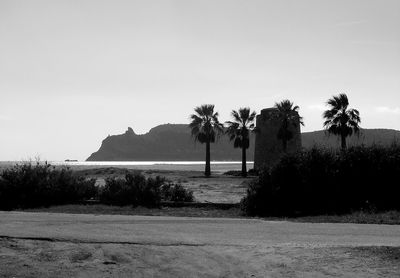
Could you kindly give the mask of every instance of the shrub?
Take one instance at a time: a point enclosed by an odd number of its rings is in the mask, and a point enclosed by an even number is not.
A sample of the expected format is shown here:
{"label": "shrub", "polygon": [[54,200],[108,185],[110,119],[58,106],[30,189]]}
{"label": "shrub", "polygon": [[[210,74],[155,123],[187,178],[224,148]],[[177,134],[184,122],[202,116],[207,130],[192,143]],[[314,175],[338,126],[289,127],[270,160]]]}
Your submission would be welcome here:
{"label": "shrub", "polygon": [[35,163],[27,162],[22,164],[18,164],[10,168],[3,171],[0,175],[0,209],[29,208],[45,206],[56,205],[71,203],[75,203],[85,199],[89,199],[95,197],[97,193],[97,189],[95,185],[95,179],[88,180],[82,177],[76,177],[70,169],[66,168],[57,169],[49,164],[37,162]]}
{"label": "shrub", "polygon": [[121,206],[128,205],[136,206],[141,205],[149,207],[158,206],[161,200],[161,194],[160,187],[165,183],[165,179],[157,176],[156,178],[147,178],[143,175],[139,173],[133,174],[129,173],[123,178],[107,178],[105,186],[101,190],[99,196],[102,203]]}
{"label": "shrub", "polygon": [[162,200],[164,201],[179,202],[193,202],[194,200],[193,192],[186,189],[180,184],[166,183],[161,188]]}
{"label": "shrub", "polygon": [[100,192],[100,202],[106,204],[123,206],[126,205],[139,206],[154,207],[159,206],[161,201],[186,202],[193,201],[193,196],[192,192],[188,191],[179,184],[173,184],[168,182],[163,178],[158,176],[155,178],[147,178],[142,174],[138,173],[132,174],[128,173],[124,178],[108,178],[104,187]]}
{"label": "shrub", "polygon": [[241,176],[242,174],[242,172],[238,170],[231,170],[224,172],[223,175],[234,176]]}
{"label": "shrub", "polygon": [[343,151],[338,151],[314,148],[286,156],[275,166],[271,169],[262,169],[258,178],[251,183],[247,191],[247,195],[242,201],[242,207],[248,214],[265,215],[287,215],[285,216],[346,213],[356,210],[373,210],[377,211],[390,210],[400,210],[399,196],[400,192],[399,182],[400,178],[400,146],[394,145],[390,147],[373,146],[369,147],[353,147]]}
{"label": "shrub", "polygon": [[[242,171],[240,170],[230,170],[225,172],[224,171],[223,175],[239,177],[242,177]],[[259,174],[253,169],[249,169],[251,170],[247,170],[249,171],[247,172],[248,176],[256,176]]]}

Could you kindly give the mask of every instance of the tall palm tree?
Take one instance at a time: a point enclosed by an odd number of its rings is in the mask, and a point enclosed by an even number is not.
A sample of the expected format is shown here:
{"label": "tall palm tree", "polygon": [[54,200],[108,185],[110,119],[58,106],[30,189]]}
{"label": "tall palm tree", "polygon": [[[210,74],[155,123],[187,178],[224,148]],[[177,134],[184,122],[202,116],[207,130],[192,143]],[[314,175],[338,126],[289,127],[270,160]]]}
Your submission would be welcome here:
{"label": "tall palm tree", "polygon": [[254,129],[254,120],[257,113],[254,111],[250,113],[250,108],[240,108],[238,111],[232,110],[231,115],[234,121],[226,121],[227,127],[226,133],[229,135],[230,140],[234,142],[234,148],[242,148],[242,176],[245,177],[247,176],[246,161],[246,149],[248,149],[250,144],[249,135],[250,131]]}
{"label": "tall palm tree", "polygon": [[287,143],[292,139],[294,135],[292,130],[299,123],[304,126],[303,118],[299,116],[298,109],[299,111],[299,106],[294,106],[294,103],[289,100],[284,100],[278,103],[275,103],[275,107],[278,111],[277,116],[281,123],[280,127],[278,131],[278,139],[282,140],[283,151],[286,152],[287,150]]}
{"label": "tall palm tree", "polygon": [[195,114],[190,115],[191,122],[190,122],[189,126],[191,129],[191,133],[195,140],[203,144],[204,142],[206,145],[206,155],[205,176],[211,176],[210,163],[210,144],[214,142],[218,136],[222,133],[224,128],[222,124],[218,121],[218,112],[214,112],[214,105],[207,104],[199,106],[194,109]]}
{"label": "tall palm tree", "polygon": [[327,106],[328,105],[330,109],[325,111],[323,114],[325,121],[323,125],[326,130],[331,134],[337,135],[341,137],[341,146],[342,150],[346,149],[346,138],[354,133],[358,133],[360,128],[359,125],[361,121],[358,110],[348,108],[349,104],[348,98],[346,94],[339,94],[338,96],[334,96],[327,101]]}

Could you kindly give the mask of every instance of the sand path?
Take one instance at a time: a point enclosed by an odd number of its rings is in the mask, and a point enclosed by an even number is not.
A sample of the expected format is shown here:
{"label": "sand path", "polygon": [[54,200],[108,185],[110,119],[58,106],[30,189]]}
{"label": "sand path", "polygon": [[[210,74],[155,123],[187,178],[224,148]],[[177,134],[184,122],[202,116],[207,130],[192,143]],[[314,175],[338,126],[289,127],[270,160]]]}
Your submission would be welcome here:
{"label": "sand path", "polygon": [[[0,212],[0,262],[2,266],[0,275],[14,277],[52,277],[56,272],[61,277],[264,277],[328,277],[333,276],[356,277],[400,277],[400,225],[320,224],[265,221],[256,219],[200,218],[64,214],[46,213]],[[395,248],[379,247],[390,246]]]}

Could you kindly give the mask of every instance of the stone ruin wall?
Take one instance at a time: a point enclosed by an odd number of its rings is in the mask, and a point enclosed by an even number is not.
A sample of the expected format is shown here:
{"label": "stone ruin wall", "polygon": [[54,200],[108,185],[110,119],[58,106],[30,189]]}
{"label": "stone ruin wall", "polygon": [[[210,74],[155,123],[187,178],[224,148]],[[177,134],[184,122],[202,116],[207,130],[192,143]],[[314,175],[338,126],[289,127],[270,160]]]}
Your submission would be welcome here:
{"label": "stone ruin wall", "polygon": [[[254,165],[254,169],[258,170],[263,167],[270,167],[277,163],[284,153],[283,150],[282,141],[277,138],[277,136],[280,126],[279,118],[271,117],[279,111],[275,108],[268,108],[262,110],[260,114],[256,118],[256,127],[257,129],[255,142]],[[287,142],[287,152],[290,153],[295,152],[301,149],[301,142],[300,123],[298,122],[295,127],[292,125],[293,138]]]}

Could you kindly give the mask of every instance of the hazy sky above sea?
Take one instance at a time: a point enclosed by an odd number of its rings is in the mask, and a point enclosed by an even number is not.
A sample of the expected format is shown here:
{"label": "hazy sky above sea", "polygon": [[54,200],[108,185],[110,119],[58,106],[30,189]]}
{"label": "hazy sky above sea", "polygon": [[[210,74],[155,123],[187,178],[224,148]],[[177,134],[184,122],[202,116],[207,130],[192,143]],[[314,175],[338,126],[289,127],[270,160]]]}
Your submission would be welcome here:
{"label": "hazy sky above sea", "polygon": [[109,134],[121,134],[130,126],[137,133],[144,133],[154,126],[165,123],[186,123],[194,107],[206,103],[215,104],[222,122],[228,120],[231,109],[248,106],[257,111],[273,106],[275,102],[288,98],[298,104],[305,123],[304,132],[322,129],[321,113],[328,98],[341,92],[347,93],[352,106],[361,110],[362,128],[400,128],[400,1],[304,0],[255,1],[249,0],[180,0],[106,1],[94,0],[36,1],[0,0],[0,160],[19,160],[38,156],[47,160],[84,159],[99,148],[102,140]]}

